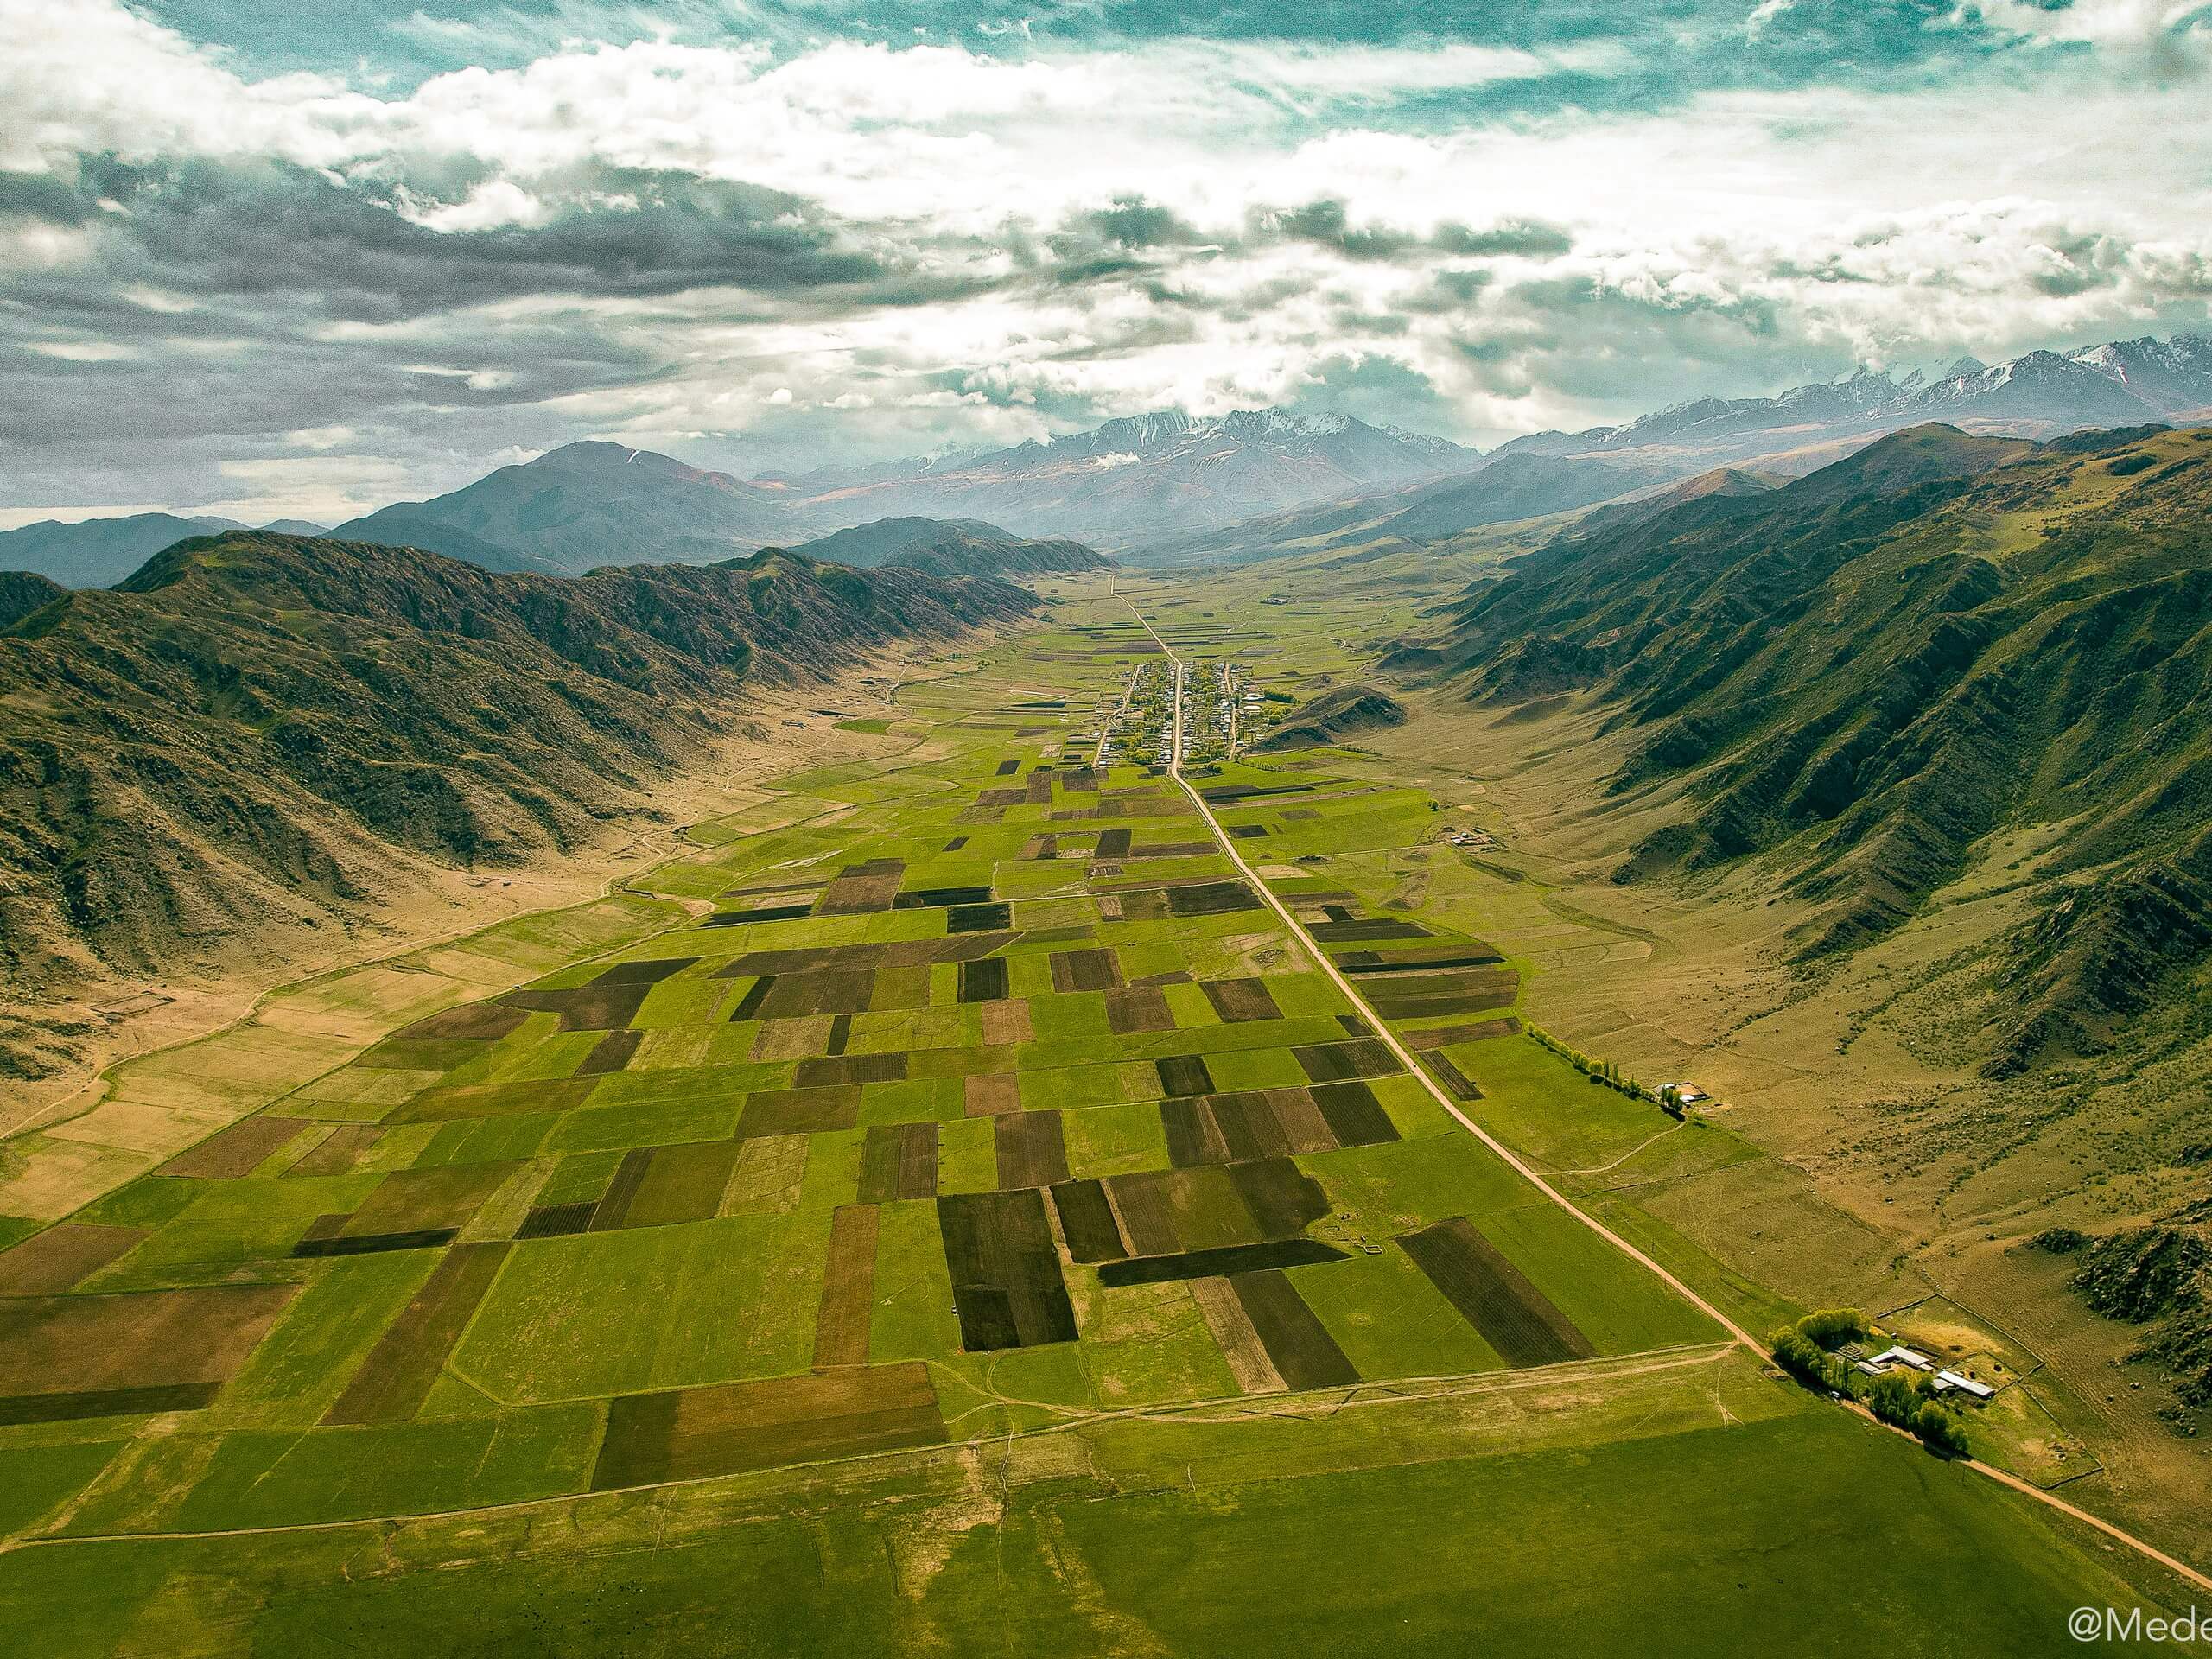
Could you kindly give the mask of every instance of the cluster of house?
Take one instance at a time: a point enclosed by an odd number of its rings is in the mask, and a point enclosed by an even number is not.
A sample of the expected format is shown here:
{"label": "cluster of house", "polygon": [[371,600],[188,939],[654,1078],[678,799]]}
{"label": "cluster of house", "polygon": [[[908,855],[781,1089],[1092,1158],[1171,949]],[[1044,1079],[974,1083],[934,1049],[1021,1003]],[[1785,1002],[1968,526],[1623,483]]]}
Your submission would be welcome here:
{"label": "cluster of house", "polygon": [[1877,1377],[1899,1367],[1933,1376],[1933,1392],[1938,1395],[1959,1394],[1979,1403],[1989,1400],[1998,1391],[1990,1385],[1955,1370],[1940,1367],[1936,1360],[1903,1345],[1893,1345],[1879,1353],[1866,1355],[1861,1344],[1852,1344],[1839,1351],[1862,1374]]}

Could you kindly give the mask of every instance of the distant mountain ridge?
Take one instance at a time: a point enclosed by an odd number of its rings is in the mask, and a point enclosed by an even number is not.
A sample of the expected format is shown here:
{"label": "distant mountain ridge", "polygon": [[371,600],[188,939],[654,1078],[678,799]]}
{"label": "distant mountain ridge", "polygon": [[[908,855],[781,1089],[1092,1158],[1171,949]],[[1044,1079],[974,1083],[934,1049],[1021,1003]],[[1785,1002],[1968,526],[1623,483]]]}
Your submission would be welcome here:
{"label": "distant mountain ridge", "polygon": [[[1084,432],[992,450],[742,478],[612,442],[573,442],[430,499],[396,503],[336,527],[340,537],[426,549],[492,569],[573,575],[606,564],[712,563],[772,545],[800,545],[846,528],[899,518],[985,522],[1021,539],[1077,541],[1134,562],[1182,563],[1264,556],[1269,535],[1291,543],[1414,515],[1379,533],[1422,542],[1485,524],[1574,510],[1735,461],[1802,473],[1881,434],[1935,418],[1988,434],[2045,438],[2067,430],[2171,422],[2212,412],[2212,338],[2186,334],[2028,353],[1992,366],[1966,357],[1933,372],[1861,371],[1842,380],[1796,386],[1771,397],[1694,399],[1617,426],[1530,434],[1489,452],[1346,415],[1255,409],[1204,418],[1173,410],[1119,417]],[[230,524],[174,513],[0,532],[0,569],[23,568],[77,588],[111,583],[172,539]],[[1531,469],[1518,499],[1504,486],[1535,457],[1613,466],[1618,474]],[[1434,486],[1443,499],[1391,497]]]}
{"label": "distant mountain ridge", "polygon": [[1497,452],[1466,470],[1422,483],[1284,512],[1144,548],[1129,556],[1129,563],[1165,567],[1243,563],[1292,554],[1337,550],[1435,545],[1475,529],[1570,512],[1623,496],[1673,475],[1670,470],[1635,457],[1560,456],[1522,451]]}
{"label": "distant mountain ridge", "polygon": [[1784,436],[1803,442],[1854,433],[1877,434],[1930,419],[2018,429],[2020,435],[2047,436],[2062,430],[2169,422],[2212,413],[2212,336],[2179,334],[2110,342],[2064,353],[2036,351],[1992,366],[1967,357],[1935,376],[1863,370],[1843,380],[1797,386],[1771,397],[1695,399],[1646,415],[1619,426],[1530,435],[1501,447],[1552,454],[1613,454],[1660,448],[1713,456],[1773,451]]}
{"label": "distant mountain ridge", "polygon": [[817,474],[810,480],[817,506],[876,514],[982,518],[1023,535],[1072,537],[1116,553],[1159,537],[1165,531],[1223,526],[1270,512],[1373,491],[1465,469],[1478,461],[1477,452],[1447,441],[1336,415],[1304,415],[1269,409],[1202,418],[1173,410],[1116,419],[1088,432],[900,470],[873,468],[847,482]]}
{"label": "distant mountain ridge", "polygon": [[687,465],[670,457],[613,443],[589,441],[564,445],[531,461],[504,467],[462,488],[427,501],[397,504],[334,528],[332,537],[423,548],[493,569],[575,575],[605,565],[715,563],[790,537],[790,530],[815,522],[792,508],[780,490]]}
{"label": "distant mountain ridge", "polygon": [[105,588],[124,579],[166,547],[187,537],[244,527],[228,519],[151,512],[71,523],[47,520],[0,533],[0,569],[25,571],[45,577],[66,588]]}
{"label": "distant mountain ridge", "polygon": [[605,564],[709,562],[769,545],[797,545],[848,527],[905,518],[982,524],[1025,542],[1122,547],[1147,539],[1168,524],[1226,524],[1270,510],[1440,475],[1475,463],[1476,453],[1446,441],[1338,416],[1255,410],[1205,420],[1173,411],[1122,418],[1088,432],[989,453],[746,480],[696,468],[663,455],[597,441],[570,444],[428,501],[398,503],[336,527],[332,535],[442,552],[491,569],[575,574]]}
{"label": "distant mountain ridge", "polygon": [[1029,575],[1066,574],[1112,568],[1114,562],[1081,543],[1065,539],[1032,540],[979,520],[943,520],[909,517],[885,519],[835,532],[792,550],[804,556],[866,568],[899,567],[940,575],[984,575],[1009,578]]}

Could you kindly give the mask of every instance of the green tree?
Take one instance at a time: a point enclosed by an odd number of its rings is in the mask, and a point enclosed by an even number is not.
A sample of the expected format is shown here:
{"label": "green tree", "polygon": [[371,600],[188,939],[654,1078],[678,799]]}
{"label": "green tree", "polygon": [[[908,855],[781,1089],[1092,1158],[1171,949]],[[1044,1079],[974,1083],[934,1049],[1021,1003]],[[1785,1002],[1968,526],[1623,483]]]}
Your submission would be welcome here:
{"label": "green tree", "polygon": [[1822,1348],[1832,1349],[1847,1342],[1859,1339],[1867,1335],[1868,1326],[1863,1313],[1853,1307],[1815,1311],[1798,1321],[1797,1331]]}
{"label": "green tree", "polygon": [[1866,1402],[1875,1416],[1884,1422],[1908,1429],[1915,1429],[1923,1403],[1910,1380],[1894,1370],[1874,1379]]}
{"label": "green tree", "polygon": [[1911,1424],[1912,1431],[1931,1449],[1948,1455],[1964,1456],[1969,1452],[1968,1438],[1965,1423],[1958,1415],[1929,1401],[1920,1405]]}

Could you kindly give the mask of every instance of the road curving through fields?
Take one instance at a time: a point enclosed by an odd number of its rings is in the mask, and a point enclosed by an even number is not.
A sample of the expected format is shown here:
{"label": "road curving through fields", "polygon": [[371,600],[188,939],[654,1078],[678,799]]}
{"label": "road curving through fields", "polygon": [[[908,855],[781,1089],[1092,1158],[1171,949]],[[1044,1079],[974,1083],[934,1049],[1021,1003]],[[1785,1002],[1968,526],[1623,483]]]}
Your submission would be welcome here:
{"label": "road curving through fields", "polygon": [[[1618,1251],[1646,1269],[1728,1332],[1734,1341],[1765,1362],[1770,1357],[1767,1346],[1650,1255],[1576,1205],[1459,1108],[1421,1065],[1290,910],[1254,872],[1198,789],[1184,776],[1181,766],[1181,686],[1185,665],[1133,601],[1119,594],[1154,642],[1175,666],[1177,691],[1169,775],[1190,799],[1217,843],[1275,917],[1306,946],[1336,987],[1367,1019],[1396,1058],[1452,1119],[1554,1204]],[[1963,1459],[1965,1466],[2082,1523],[2133,1550],[2198,1589],[2212,1592],[2212,1578],[2118,1526],[1977,1459]],[[1850,1407],[1867,1421],[1919,1443],[1904,1431],[1881,1422],[1853,1402]]]}

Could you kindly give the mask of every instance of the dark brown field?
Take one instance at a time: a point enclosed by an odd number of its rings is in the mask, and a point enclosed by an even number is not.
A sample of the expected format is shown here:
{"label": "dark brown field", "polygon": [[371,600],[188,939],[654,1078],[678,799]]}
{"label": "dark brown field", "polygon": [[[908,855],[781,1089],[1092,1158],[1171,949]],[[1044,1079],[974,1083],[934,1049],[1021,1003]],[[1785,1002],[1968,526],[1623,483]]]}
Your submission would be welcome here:
{"label": "dark brown field", "polygon": [[1519,975],[1512,969],[1493,968],[1470,970],[1410,974],[1370,978],[1362,983],[1362,992],[1383,1019],[1392,1020],[1440,1014],[1478,1012],[1511,1005],[1518,995]]}
{"label": "dark brown field", "polygon": [[1077,1262],[1092,1263],[1117,1260],[1128,1253],[1102,1183],[1094,1179],[1065,1181],[1050,1188],[1071,1257]]}
{"label": "dark brown field", "polygon": [[965,1004],[1006,998],[1009,987],[1007,959],[994,957],[960,963],[958,971],[958,1000]]}
{"label": "dark brown field", "polygon": [[1228,1162],[1231,1155],[1209,1099],[1192,1095],[1162,1101],[1160,1109],[1171,1163],[1177,1167]]}
{"label": "dark brown field", "polygon": [[1122,1224],[1121,1230],[1133,1254],[1139,1255],[1164,1255],[1179,1252],[1184,1248],[1176,1226],[1165,1173],[1154,1172],[1115,1176],[1102,1183]]}
{"label": "dark brown field", "polygon": [[1518,1018],[1510,1017],[1411,1032],[1405,1034],[1406,1046],[1417,1052],[1427,1052],[1461,1043],[1484,1040],[1518,1033],[1521,1028]]}
{"label": "dark brown field", "polygon": [[1363,1081],[1354,1080],[1313,1086],[1311,1092],[1315,1103],[1341,1146],[1349,1147],[1381,1143],[1398,1140],[1396,1129],[1382,1109],[1371,1088]]}
{"label": "dark brown field", "polygon": [[1049,1186],[1069,1179],[1069,1172],[1060,1112],[1039,1109],[999,1116],[995,1127],[998,1185],[1001,1190]]}
{"label": "dark brown field", "polygon": [[1051,953],[1050,960],[1053,987],[1058,993],[1109,991],[1121,988],[1123,982],[1115,951],[1109,947]]}
{"label": "dark brown field", "polygon": [[1174,1029],[1174,1019],[1160,988],[1152,985],[1140,985],[1110,990],[1106,993],[1106,1007],[1109,1029],[1116,1034]]}
{"label": "dark brown field", "polygon": [[636,1052],[644,1035],[642,1032],[626,1028],[608,1032],[576,1067],[575,1075],[581,1077],[610,1074],[624,1070]]}
{"label": "dark brown field", "polygon": [[66,1222],[49,1228],[0,1255],[0,1295],[16,1296],[51,1294],[66,1291],[100,1268],[120,1258],[148,1236],[144,1230]]}
{"label": "dark brown field", "polygon": [[963,1079],[964,1116],[974,1117],[1022,1111],[1017,1077],[1011,1072],[971,1074]]}
{"label": "dark brown field", "polygon": [[1211,1075],[1203,1056],[1188,1055],[1165,1058],[1155,1062],[1162,1094],[1172,1097],[1209,1094],[1214,1090]]}
{"label": "dark brown field", "polygon": [[1455,1098],[1463,1101],[1473,1101],[1482,1098],[1481,1090],[1440,1049],[1427,1052],[1427,1064],[1437,1078]]}
{"label": "dark brown field", "polygon": [[446,1252],[429,1280],[372,1348],[347,1387],[322,1420],[327,1425],[356,1425],[408,1421],[426,1398],[448,1354],[496,1276],[510,1247],[503,1242],[456,1246]]}
{"label": "dark brown field", "polygon": [[300,1177],[349,1173],[361,1156],[374,1148],[384,1135],[384,1129],[372,1124],[350,1123],[337,1125],[323,1140],[292,1163],[285,1174]]}
{"label": "dark brown field", "polygon": [[977,1351],[1076,1340],[1077,1328],[1040,1191],[1033,1189],[940,1197],[938,1216],[964,1350]]}
{"label": "dark brown field", "polygon": [[823,915],[866,913],[891,908],[903,878],[906,865],[899,860],[874,860],[846,868],[824,888],[816,910]]}
{"label": "dark brown field", "polygon": [[1329,1201],[1319,1184],[1288,1158],[1277,1156],[1236,1163],[1229,1166],[1229,1177],[1263,1236],[1270,1238],[1293,1236],[1330,1213]]}
{"label": "dark brown field", "polygon": [[947,1436],[925,1364],[845,1367],[803,1376],[617,1397],[611,1404],[607,1428],[591,1483],[595,1491],[696,1478],[827,1459],[943,1443]]}
{"label": "dark brown field", "polygon": [[1281,1011],[1264,980],[1254,977],[1203,981],[1200,987],[1217,1014],[1225,1022],[1235,1023],[1281,1019]]}
{"label": "dark brown field", "polygon": [[864,1137],[858,1192],[861,1204],[874,1205],[904,1199],[927,1199],[937,1196],[939,1128],[934,1121],[869,1126]]}
{"label": "dark brown field", "polygon": [[508,1035],[527,1019],[527,1009],[488,1001],[467,1004],[419,1020],[394,1033],[397,1038],[415,1040],[443,1040],[460,1039],[493,1041]]}
{"label": "dark brown field", "polygon": [[1235,1273],[1229,1281],[1276,1370],[1293,1390],[1351,1385],[1360,1381],[1356,1369],[1281,1270]]}
{"label": "dark brown field", "polygon": [[506,993],[497,1001],[509,1007],[556,1013],[562,1030],[616,1030],[630,1025],[653,985],[694,964],[697,958],[675,958],[616,963],[582,987],[560,990],[525,989]]}
{"label": "dark brown field", "polygon": [[804,1088],[876,1083],[902,1079],[907,1076],[907,1055],[903,1050],[854,1055],[831,1055],[802,1060],[796,1069],[795,1085]]}
{"label": "dark brown field", "polygon": [[1011,906],[1004,900],[988,903],[956,906],[947,910],[947,932],[956,934],[969,934],[1007,929],[1012,925]]}
{"label": "dark brown field", "polygon": [[168,1409],[203,1404],[238,1368],[298,1289],[294,1284],[207,1286],[149,1293],[20,1297],[0,1300],[0,1422],[54,1421],[163,1407],[118,1403],[151,1398],[149,1390],[190,1389],[200,1396]]}
{"label": "dark brown field", "polygon": [[635,1148],[626,1152],[596,1206],[588,1231],[599,1232],[615,1230],[627,1225],[630,1208],[650,1171],[653,1155],[652,1148]]}
{"label": "dark brown field", "polygon": [[1418,924],[1399,918],[1357,918],[1346,916],[1309,925],[1308,930],[1318,943],[1329,944],[1430,937],[1430,931]]}
{"label": "dark brown field", "polygon": [[1401,1236],[1398,1243],[1507,1364],[1521,1368],[1593,1357],[1595,1349],[1558,1307],[1463,1217]]}
{"label": "dark brown field", "polygon": [[1178,916],[1198,916],[1231,913],[1263,908],[1261,901],[1242,880],[1209,881],[1194,886],[1169,887],[1164,891],[1168,913]]}
{"label": "dark brown field", "polygon": [[1298,1047],[1293,1052],[1311,1082],[1323,1083],[1389,1075],[1402,1070],[1388,1046],[1378,1039]]}
{"label": "dark brown field", "polygon": [[866,1365],[868,1358],[879,1211],[872,1202],[839,1207],[834,1214],[817,1319],[812,1361],[817,1368]]}
{"label": "dark brown field", "polygon": [[1100,1282],[1115,1287],[1192,1281],[1346,1260],[1344,1252],[1318,1240],[1300,1237],[1217,1247],[1198,1250],[1104,1262],[1098,1266]]}
{"label": "dark brown field", "polygon": [[163,1167],[164,1174],[209,1179],[235,1179],[249,1174],[264,1160],[303,1130],[303,1120],[257,1114],[238,1122],[170,1160]]}
{"label": "dark brown field", "polygon": [[587,1231],[599,1201],[594,1198],[552,1205],[533,1205],[514,1234],[518,1241],[567,1236]]}

